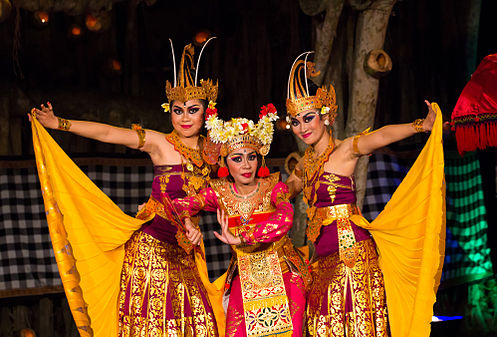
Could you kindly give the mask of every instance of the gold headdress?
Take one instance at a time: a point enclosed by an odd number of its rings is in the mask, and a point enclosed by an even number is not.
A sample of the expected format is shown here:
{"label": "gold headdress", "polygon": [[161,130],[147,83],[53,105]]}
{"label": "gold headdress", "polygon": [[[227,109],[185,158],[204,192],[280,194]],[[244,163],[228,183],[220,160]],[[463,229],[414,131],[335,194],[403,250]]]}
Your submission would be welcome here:
{"label": "gold headdress", "polygon": [[[292,66],[288,81],[286,108],[287,107],[287,115],[294,117],[304,111],[312,109],[319,109],[322,115],[328,113],[335,114],[337,109],[336,100],[336,96],[334,88],[330,83],[329,89],[325,85],[317,89],[316,95],[312,96],[309,93],[309,89],[307,79],[318,75],[320,73],[315,71],[314,64],[313,62],[307,61],[307,57],[314,52],[313,51],[309,51],[303,53],[296,58]],[[305,59],[303,60],[299,59],[305,54]]]}
{"label": "gold headdress", "polygon": [[[166,95],[169,102],[162,104],[162,106],[167,112],[169,109],[169,103],[176,99],[182,102],[194,99],[202,99],[211,102],[216,102],[218,91],[218,83],[214,84],[212,80],[200,80],[200,86],[197,86],[198,69],[199,67],[201,57],[205,47],[215,36],[206,41],[202,48],[198,58],[196,68],[194,62],[194,47],[190,44],[184,47],[179,67],[179,72],[177,76],[176,71],[176,64],[173,44],[171,39],[169,39],[172,51],[174,71],[174,87],[168,80],[166,83]],[[195,69],[195,78],[191,75]]]}
{"label": "gold headdress", "polygon": [[267,106],[263,106],[259,115],[259,120],[256,125],[252,120],[244,118],[233,118],[228,121],[224,121],[218,118],[217,113],[207,113],[206,120],[206,127],[210,141],[216,144],[220,144],[220,168],[217,176],[224,177],[228,175],[227,169],[224,165],[224,158],[230,153],[235,150],[246,147],[252,149],[258,153],[263,157],[263,163],[257,175],[264,177],[269,175],[269,170],[265,165],[265,161],[264,157],[268,154],[273,137],[274,129],[273,122],[278,119],[277,112],[273,104],[268,104]]}

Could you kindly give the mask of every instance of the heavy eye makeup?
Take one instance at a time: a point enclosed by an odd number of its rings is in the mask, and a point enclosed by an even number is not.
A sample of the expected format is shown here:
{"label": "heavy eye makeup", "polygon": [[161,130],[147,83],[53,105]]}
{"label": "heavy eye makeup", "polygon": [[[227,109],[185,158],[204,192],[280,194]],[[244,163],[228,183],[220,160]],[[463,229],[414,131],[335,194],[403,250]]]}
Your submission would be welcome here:
{"label": "heavy eye makeup", "polygon": [[173,105],[172,109],[173,113],[177,114],[175,115],[180,115],[184,112],[182,107],[181,107],[177,105]]}
{"label": "heavy eye makeup", "polygon": [[236,163],[240,163],[242,160],[242,156],[240,155],[234,155],[236,156],[232,156],[231,155],[230,160]]}
{"label": "heavy eye makeup", "polygon": [[193,107],[189,107],[188,110],[189,114],[196,114],[200,109],[200,107],[198,106],[191,106]]}
{"label": "heavy eye makeup", "polygon": [[304,115],[303,119],[304,123],[310,123],[316,116],[316,114],[312,112],[310,113],[309,113],[305,115]]}
{"label": "heavy eye makeup", "polygon": [[[317,115],[313,112],[310,112],[308,113],[302,117],[303,124],[304,123],[310,123],[316,116]],[[300,121],[299,120],[295,118],[291,118],[291,125],[294,127],[296,127],[300,125]]]}
{"label": "heavy eye makeup", "polygon": [[[229,159],[236,163],[238,163],[242,162],[243,154],[233,154]],[[250,152],[247,157],[248,161],[255,161],[257,158],[257,154],[254,152]]]}

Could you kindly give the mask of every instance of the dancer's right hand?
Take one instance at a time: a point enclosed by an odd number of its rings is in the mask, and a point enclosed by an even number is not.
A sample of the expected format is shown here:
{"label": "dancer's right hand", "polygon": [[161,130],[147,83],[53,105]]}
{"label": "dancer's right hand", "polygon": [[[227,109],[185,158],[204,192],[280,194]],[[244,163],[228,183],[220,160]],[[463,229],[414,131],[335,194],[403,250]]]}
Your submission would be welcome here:
{"label": "dancer's right hand", "polygon": [[186,232],[186,235],[189,241],[193,244],[199,246],[202,239],[202,234],[199,229],[195,228],[193,225],[193,223],[190,218],[185,218],[184,220]]}
{"label": "dancer's right hand", "polygon": [[54,129],[58,128],[58,118],[54,115],[53,110],[53,108],[50,102],[47,102],[46,106],[43,104],[39,105],[41,109],[33,108],[28,116],[28,117],[31,122],[32,115],[36,116],[37,119],[44,127]]}
{"label": "dancer's right hand", "polygon": [[239,237],[235,237],[229,230],[228,221],[228,215],[225,215],[224,210],[221,210],[217,209],[217,219],[221,226],[221,234],[217,233],[218,232],[213,232],[216,237],[217,238],[223,242],[230,245],[240,245],[242,242],[240,238]]}

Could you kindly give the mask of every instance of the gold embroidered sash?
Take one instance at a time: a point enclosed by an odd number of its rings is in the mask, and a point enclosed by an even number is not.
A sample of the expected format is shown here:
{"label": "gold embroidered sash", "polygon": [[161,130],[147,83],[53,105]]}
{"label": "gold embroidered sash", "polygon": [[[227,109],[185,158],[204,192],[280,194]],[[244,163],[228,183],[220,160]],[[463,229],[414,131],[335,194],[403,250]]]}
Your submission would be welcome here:
{"label": "gold embroidered sash", "polygon": [[244,253],[240,250],[237,250],[238,267],[242,292],[246,333],[248,337],[253,337],[266,336],[276,334],[283,336],[291,336],[293,328],[289,306],[288,298],[286,292],[278,254],[276,250],[270,249],[252,253]]}
{"label": "gold embroidered sash", "polygon": [[349,219],[351,215],[359,213],[355,204],[340,204],[326,207],[315,208],[315,211],[306,232],[309,240],[315,242],[321,231],[321,227],[329,225],[335,221],[337,222],[337,229],[340,259],[349,267],[353,267],[355,263],[357,255],[356,239]]}

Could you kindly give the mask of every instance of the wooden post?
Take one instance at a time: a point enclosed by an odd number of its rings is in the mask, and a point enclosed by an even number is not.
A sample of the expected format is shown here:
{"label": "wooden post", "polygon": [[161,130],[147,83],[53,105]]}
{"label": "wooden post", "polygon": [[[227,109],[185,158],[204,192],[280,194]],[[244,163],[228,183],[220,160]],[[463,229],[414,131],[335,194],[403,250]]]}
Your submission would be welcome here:
{"label": "wooden post", "polygon": [[320,71],[320,74],[313,79],[315,83],[319,86],[322,84],[328,69],[329,61],[335,38],[337,34],[337,28],[339,20],[344,4],[344,0],[329,0],[329,2],[324,20],[320,27],[316,27],[316,53],[314,59],[316,66],[316,70]]}
{"label": "wooden post", "polygon": [[[366,9],[359,14],[356,30],[350,93],[348,108],[348,116],[345,133],[347,137],[354,135],[373,125],[375,115],[379,84],[379,80],[367,74],[363,67],[365,59],[370,51],[383,48],[384,41],[391,12],[396,0],[376,0]],[[361,208],[365,192],[367,173],[368,157],[362,157],[356,167],[355,174],[357,193],[357,203]]]}
{"label": "wooden post", "polygon": [[39,323],[38,332],[38,337],[49,337],[53,336],[54,329],[53,318],[53,304],[52,300],[48,297],[44,297],[40,299],[39,304],[38,319]]}

